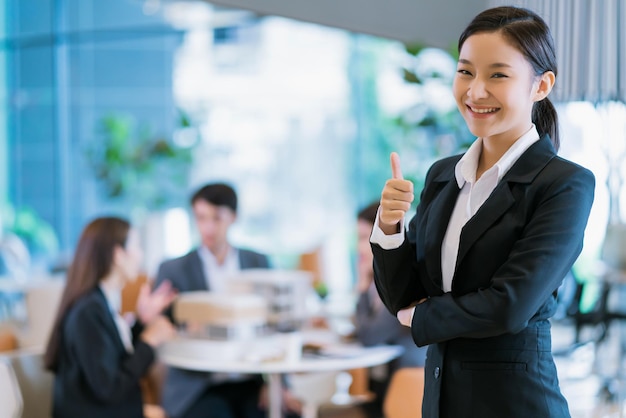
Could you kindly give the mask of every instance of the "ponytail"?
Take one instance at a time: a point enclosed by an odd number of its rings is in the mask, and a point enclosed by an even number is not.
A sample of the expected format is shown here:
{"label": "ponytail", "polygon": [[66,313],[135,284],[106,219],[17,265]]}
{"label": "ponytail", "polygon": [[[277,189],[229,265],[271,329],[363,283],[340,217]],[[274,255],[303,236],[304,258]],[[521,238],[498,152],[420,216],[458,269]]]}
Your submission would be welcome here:
{"label": "ponytail", "polygon": [[539,135],[548,134],[552,141],[554,148],[558,152],[560,144],[558,121],[558,116],[555,108],[549,99],[547,97],[542,100],[534,103],[532,111],[532,121],[535,125],[539,134]]}

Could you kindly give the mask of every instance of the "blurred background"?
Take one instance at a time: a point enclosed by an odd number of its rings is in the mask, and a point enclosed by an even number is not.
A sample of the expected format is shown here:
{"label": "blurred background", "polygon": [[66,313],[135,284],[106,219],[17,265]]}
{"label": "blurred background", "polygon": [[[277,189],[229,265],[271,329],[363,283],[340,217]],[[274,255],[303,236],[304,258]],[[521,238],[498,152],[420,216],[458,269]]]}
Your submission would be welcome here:
{"label": "blurred background", "polygon": [[[200,185],[217,179],[235,185],[242,204],[231,242],[269,254],[276,267],[293,268],[304,253],[318,254],[330,293],[351,291],[354,281],[355,213],[376,198],[389,174],[388,152],[395,150],[401,154],[403,168],[419,189],[425,171],[435,158],[462,151],[473,139],[456,110],[450,87],[455,70],[456,40],[461,29],[478,11],[502,1],[394,1],[292,2],[137,0],[4,0],[0,8],[0,107],[0,276],[22,279],[63,271],[73,252],[79,231],[91,218],[105,214],[120,214],[130,218],[143,234],[146,253],[146,272],[151,276],[161,259],[183,254],[197,242],[189,217],[189,195]],[[585,2],[517,1],[542,13],[552,26],[557,39],[561,72],[553,100],[558,101],[563,137],[561,155],[589,167],[597,177],[596,198],[583,253],[577,264],[581,278],[592,277],[595,263],[600,257],[608,224],[621,224],[625,144],[624,69],[623,17],[626,12],[623,1]]]}
{"label": "blurred background", "polygon": [[189,205],[190,195],[205,182],[224,181],[234,185],[240,200],[238,220],[231,230],[230,243],[269,255],[274,268],[313,270],[330,306],[335,300],[351,313],[356,277],[356,213],[376,199],[390,173],[389,152],[399,151],[404,172],[419,192],[426,171],[435,159],[464,151],[473,140],[456,109],[451,89],[457,58],[456,41],[462,29],[480,10],[505,3],[528,7],[540,13],[550,24],[557,44],[559,75],[551,97],[558,107],[562,137],[560,155],[591,169],[596,177],[596,194],[582,253],[560,294],[560,309],[555,321],[555,349],[564,390],[575,417],[624,416],[626,388],[622,363],[626,333],[606,333],[613,323],[623,324],[626,275],[626,195],[623,181],[626,175],[626,0],[437,0],[315,0],[186,0],[0,0],[0,323],[16,322],[28,331],[20,337],[19,347],[40,346],[45,341],[54,306],[48,278],[63,278],[82,228],[96,216],[123,215],[139,229],[145,250],[145,276],[152,278],[160,261],[184,254],[198,243]]}

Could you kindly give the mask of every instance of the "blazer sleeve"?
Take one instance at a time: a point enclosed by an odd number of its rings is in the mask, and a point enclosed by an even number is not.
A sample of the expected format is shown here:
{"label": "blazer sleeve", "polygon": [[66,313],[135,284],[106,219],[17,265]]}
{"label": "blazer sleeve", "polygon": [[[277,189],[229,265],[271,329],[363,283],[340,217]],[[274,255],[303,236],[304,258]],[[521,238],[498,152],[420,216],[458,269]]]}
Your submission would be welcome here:
{"label": "blazer sleeve", "polygon": [[[411,327],[414,341],[420,346],[461,337],[472,338],[482,338],[518,332],[528,325],[533,316],[540,313],[547,318],[550,314],[548,302],[581,251],[584,231],[593,201],[595,180],[591,172],[578,166],[572,169],[545,168],[539,185],[530,186],[540,189],[534,196],[528,196],[523,204],[528,206],[530,214],[521,235],[515,242],[506,258],[490,280],[490,285],[462,295],[448,293],[430,298],[425,302],[416,306]],[[486,258],[492,254],[480,254]]]}
{"label": "blazer sleeve", "polygon": [[166,280],[170,281],[173,287],[179,290],[184,287],[179,283],[177,279],[180,274],[178,272],[175,263],[180,260],[167,260],[169,261],[162,262],[159,266],[153,287],[155,288],[159,286],[160,284]]}
{"label": "blazer sleeve", "polygon": [[[375,285],[378,293],[389,312],[395,317],[397,312],[414,304],[428,295],[420,280],[421,271],[424,267],[418,264],[416,256],[416,239],[415,234],[405,232],[404,242],[396,249],[385,250],[377,244],[371,244],[374,259],[373,264]],[[416,214],[408,225],[411,232],[414,228],[415,220],[423,216],[424,207],[422,203],[432,194],[431,179],[435,175],[433,165],[426,176],[425,186],[420,195],[420,203],[417,208]]]}
{"label": "blazer sleeve", "polygon": [[120,352],[119,342],[115,340],[117,330],[111,328],[105,315],[111,315],[105,308],[92,303],[68,317],[66,328],[65,338],[84,376],[86,384],[90,387],[91,391],[98,400],[107,403],[121,402],[130,393],[135,390],[141,378],[153,362],[155,357],[154,350],[147,344],[140,340],[136,341],[133,353],[129,354]]}

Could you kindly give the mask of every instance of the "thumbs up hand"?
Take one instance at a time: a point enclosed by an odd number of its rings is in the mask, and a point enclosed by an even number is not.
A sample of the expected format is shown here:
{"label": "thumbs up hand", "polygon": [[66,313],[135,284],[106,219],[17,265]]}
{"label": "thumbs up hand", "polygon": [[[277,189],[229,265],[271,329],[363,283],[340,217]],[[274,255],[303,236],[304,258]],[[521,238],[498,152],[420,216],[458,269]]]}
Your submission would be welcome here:
{"label": "thumbs up hand", "polygon": [[380,204],[379,225],[383,232],[388,235],[398,233],[398,225],[405,215],[414,199],[413,185],[409,180],[404,180],[401,169],[399,155],[393,151],[390,157],[392,173],[392,178],[387,181],[382,191]]}

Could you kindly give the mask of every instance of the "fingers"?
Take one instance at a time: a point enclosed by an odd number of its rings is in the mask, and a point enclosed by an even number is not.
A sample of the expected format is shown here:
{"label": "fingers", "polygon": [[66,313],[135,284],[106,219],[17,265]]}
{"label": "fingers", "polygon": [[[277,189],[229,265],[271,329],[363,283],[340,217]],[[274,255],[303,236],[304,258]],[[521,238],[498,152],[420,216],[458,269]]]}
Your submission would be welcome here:
{"label": "fingers", "polygon": [[392,171],[392,178],[395,179],[403,180],[403,175],[401,170],[400,161],[399,155],[395,152],[391,152],[390,159]]}
{"label": "fingers", "polygon": [[141,285],[138,296],[138,300],[143,301],[147,299],[151,292],[149,284],[145,283]]}
{"label": "fingers", "polygon": [[162,293],[166,294],[170,292],[172,288],[171,282],[167,279],[162,282],[159,285],[155,290],[155,293]]}
{"label": "fingers", "polygon": [[163,343],[176,337],[176,330],[175,328],[168,319],[162,316],[157,316],[148,324],[140,336],[145,342],[154,347],[156,347]]}
{"label": "fingers", "polygon": [[413,316],[415,310],[415,306],[398,311],[397,316],[398,319],[401,324],[405,326],[410,327],[412,322]]}
{"label": "fingers", "polygon": [[171,303],[177,296],[177,292],[175,288],[174,288],[169,280],[165,280],[153,291],[152,295],[159,298],[160,303],[164,304],[163,308]]}
{"label": "fingers", "polygon": [[395,230],[390,227],[394,227],[404,218],[407,211],[409,210],[414,199],[413,186],[412,182],[403,179],[403,175],[401,169],[399,156],[396,152],[392,152],[390,158],[392,173],[392,178],[387,181],[381,195],[379,222],[385,233],[394,233]]}

